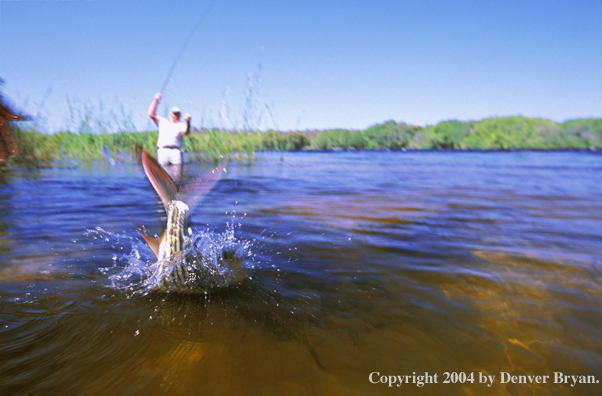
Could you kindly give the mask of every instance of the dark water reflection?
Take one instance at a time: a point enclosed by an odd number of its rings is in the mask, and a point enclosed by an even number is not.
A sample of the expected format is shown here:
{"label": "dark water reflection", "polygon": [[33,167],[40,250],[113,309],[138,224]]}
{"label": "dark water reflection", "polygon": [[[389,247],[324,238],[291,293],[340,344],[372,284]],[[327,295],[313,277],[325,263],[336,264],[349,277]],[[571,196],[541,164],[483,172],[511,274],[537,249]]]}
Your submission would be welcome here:
{"label": "dark water reflection", "polygon": [[[438,153],[302,153],[266,156],[251,167],[234,165],[192,214],[196,228],[222,232],[235,224],[235,238],[251,242],[246,279],[227,290],[198,296],[139,294],[115,282],[134,253],[150,263],[152,254],[137,235],[128,215],[151,226],[160,224],[161,208],[141,171],[134,165],[99,165],[89,169],[52,169],[37,171],[13,171],[2,176],[0,191],[0,394],[355,394],[403,392],[407,394],[600,394],[601,384],[499,384],[500,371],[521,375],[551,375],[558,371],[570,375],[593,375],[602,380],[602,182],[602,156],[591,153]],[[496,375],[496,382],[489,388],[479,383],[406,385],[397,390],[369,383],[369,373],[377,371],[384,375],[438,374],[442,383],[444,371]],[[186,171],[194,174],[203,171],[192,164]]]}

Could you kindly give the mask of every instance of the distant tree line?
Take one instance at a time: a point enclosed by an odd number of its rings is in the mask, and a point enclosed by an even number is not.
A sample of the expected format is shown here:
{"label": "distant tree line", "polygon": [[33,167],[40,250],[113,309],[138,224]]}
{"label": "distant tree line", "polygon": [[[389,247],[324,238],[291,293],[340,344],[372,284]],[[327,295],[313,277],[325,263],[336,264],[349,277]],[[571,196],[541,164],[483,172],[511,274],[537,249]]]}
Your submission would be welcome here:
{"label": "distant tree line", "polygon": [[[400,122],[390,121],[374,125],[364,130],[334,129],[330,130],[278,132],[273,130],[264,131],[234,131],[215,129],[205,129],[196,131],[184,139],[184,149],[194,159],[205,161],[218,161],[223,155],[241,161],[254,161],[256,151],[274,150],[279,151],[312,150],[439,149],[575,149],[602,148],[602,119],[579,119],[558,123],[547,119],[518,117],[489,118],[477,121],[461,121],[453,120],[441,122],[436,125],[421,127]],[[103,159],[109,154],[118,160],[131,160],[142,146],[152,153],[156,148],[157,132],[83,133],[62,132],[53,134],[45,134],[32,129],[21,129],[15,124],[14,136],[19,148],[19,154],[13,161],[38,166],[48,165],[57,160],[72,159],[86,161]]]}
{"label": "distant tree line", "polygon": [[413,126],[401,122],[389,121],[371,126],[365,130],[355,131],[340,129],[324,131],[314,135],[310,146],[315,149],[328,150],[336,148],[361,150],[370,149],[493,149],[581,149],[593,147],[602,148],[602,119],[580,119],[557,123],[548,119],[517,117],[500,117],[474,121],[461,121],[453,120],[441,122],[436,125],[424,127]]}

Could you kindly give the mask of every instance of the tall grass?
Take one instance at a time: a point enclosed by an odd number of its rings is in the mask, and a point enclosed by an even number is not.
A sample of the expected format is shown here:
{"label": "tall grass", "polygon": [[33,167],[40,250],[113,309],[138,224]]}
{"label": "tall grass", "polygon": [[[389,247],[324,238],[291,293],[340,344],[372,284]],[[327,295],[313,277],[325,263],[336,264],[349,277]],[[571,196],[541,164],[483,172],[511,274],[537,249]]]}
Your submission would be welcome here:
{"label": "tall grass", "polygon": [[[13,133],[19,148],[19,155],[14,157],[15,162],[33,166],[50,166],[54,162],[62,160],[92,161],[103,160],[107,149],[113,158],[120,162],[135,159],[138,149],[143,148],[150,152],[155,152],[158,132],[152,131],[133,133],[126,132],[93,134],[86,132],[82,133],[62,132],[54,134],[45,134],[32,129],[26,130],[15,127]],[[229,131],[217,129],[208,129],[194,132],[184,138],[183,150],[190,154],[190,159],[194,161],[218,162],[224,157],[242,162],[250,162],[254,160],[256,151],[271,150],[298,150],[308,145],[309,141],[301,132],[283,134],[272,130],[265,133],[258,131]]]}

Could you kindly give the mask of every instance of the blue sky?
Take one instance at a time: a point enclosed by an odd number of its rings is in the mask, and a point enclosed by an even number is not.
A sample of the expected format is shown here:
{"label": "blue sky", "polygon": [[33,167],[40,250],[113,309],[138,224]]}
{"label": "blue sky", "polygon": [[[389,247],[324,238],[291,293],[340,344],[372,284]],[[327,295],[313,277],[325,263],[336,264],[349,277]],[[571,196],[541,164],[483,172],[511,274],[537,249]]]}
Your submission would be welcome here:
{"label": "blue sky", "polygon": [[[391,119],[424,126],[448,119],[473,120],[496,116],[518,115],[549,118],[556,121],[584,117],[602,117],[602,0],[408,1],[348,1],[226,0],[222,1],[136,0],[11,1],[0,0],[0,75],[5,81],[3,92],[13,103],[37,117],[37,126],[49,132],[67,128],[74,129],[87,109],[93,120],[114,129],[125,122],[132,122],[139,131],[152,127],[146,113],[155,92],[160,89],[175,58],[200,16],[207,13],[184,51],[167,86],[159,113],[174,105],[191,114],[193,126],[239,128],[247,126],[283,130],[341,128],[361,129]],[[250,80],[255,88],[250,101],[246,92]]]}

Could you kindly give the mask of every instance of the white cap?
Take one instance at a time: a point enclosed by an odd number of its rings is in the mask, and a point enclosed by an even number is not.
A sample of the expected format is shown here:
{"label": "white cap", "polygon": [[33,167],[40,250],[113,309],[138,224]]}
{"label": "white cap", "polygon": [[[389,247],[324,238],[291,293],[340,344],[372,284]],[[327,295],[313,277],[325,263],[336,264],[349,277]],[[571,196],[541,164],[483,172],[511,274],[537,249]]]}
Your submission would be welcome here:
{"label": "white cap", "polygon": [[173,107],[172,106],[171,113],[181,113],[180,109],[177,107]]}

